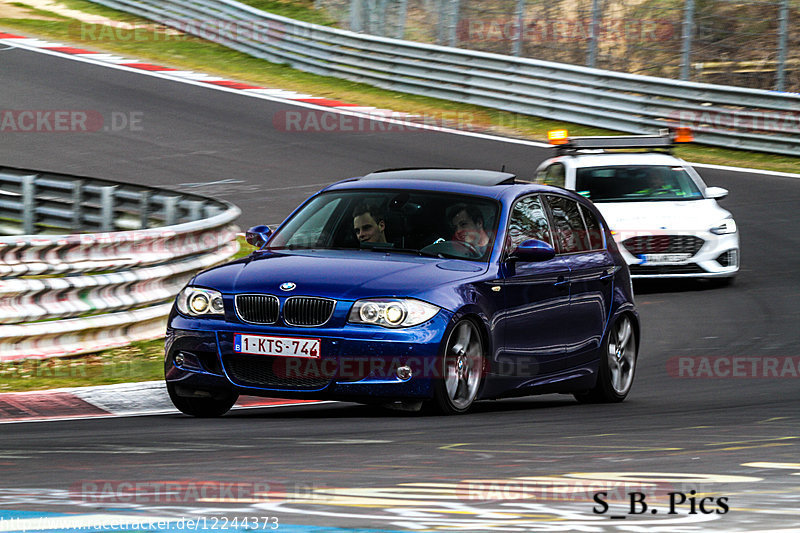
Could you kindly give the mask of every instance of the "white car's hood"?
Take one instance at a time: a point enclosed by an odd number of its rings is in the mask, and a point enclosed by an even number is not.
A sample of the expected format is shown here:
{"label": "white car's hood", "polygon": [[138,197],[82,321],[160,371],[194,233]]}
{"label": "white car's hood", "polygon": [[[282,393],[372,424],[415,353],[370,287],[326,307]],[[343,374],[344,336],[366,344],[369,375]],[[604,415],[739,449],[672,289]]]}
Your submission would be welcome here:
{"label": "white car's hood", "polygon": [[662,232],[666,230],[693,232],[707,230],[716,225],[731,214],[719,206],[714,199],[704,199],[702,200],[621,202],[601,203],[595,204],[601,212],[612,230],[621,231],[653,231]]}

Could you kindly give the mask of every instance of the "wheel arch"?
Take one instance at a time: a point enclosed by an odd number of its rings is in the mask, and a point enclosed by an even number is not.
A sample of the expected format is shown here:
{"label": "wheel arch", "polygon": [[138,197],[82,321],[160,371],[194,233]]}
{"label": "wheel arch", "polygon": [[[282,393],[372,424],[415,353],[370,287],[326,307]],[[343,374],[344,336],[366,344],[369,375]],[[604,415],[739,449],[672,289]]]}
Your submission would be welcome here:
{"label": "wheel arch", "polygon": [[[482,340],[484,349],[484,377],[488,374],[494,359],[493,355],[495,352],[495,343],[491,330],[491,321],[481,309],[481,308],[475,305],[468,305],[461,308],[455,313],[454,313],[444,337],[445,342],[443,342],[440,355],[444,355],[443,352],[446,348],[446,341],[456,324],[463,319],[468,319],[472,321],[477,328]],[[480,387],[479,396],[485,385],[485,379],[483,379]]]}
{"label": "wheel arch", "polygon": [[612,307],[607,319],[604,330],[604,338],[609,332],[612,324],[622,315],[627,315],[631,317],[635,332],[636,348],[638,353],[640,338],[640,319],[639,314],[634,303],[630,301],[615,299],[612,303]]}

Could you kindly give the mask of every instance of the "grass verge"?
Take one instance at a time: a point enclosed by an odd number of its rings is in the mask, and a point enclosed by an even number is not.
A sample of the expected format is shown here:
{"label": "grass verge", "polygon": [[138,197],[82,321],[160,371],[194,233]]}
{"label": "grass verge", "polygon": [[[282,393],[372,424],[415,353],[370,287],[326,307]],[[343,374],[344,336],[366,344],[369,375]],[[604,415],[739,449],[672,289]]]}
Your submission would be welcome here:
{"label": "grass verge", "polygon": [[68,387],[76,387],[156,380],[163,379],[163,357],[164,343],[162,338],[156,340],[135,342],[127,346],[103,351],[98,353],[66,358],[52,358],[40,360],[26,360],[0,363],[0,392],[16,392]]}

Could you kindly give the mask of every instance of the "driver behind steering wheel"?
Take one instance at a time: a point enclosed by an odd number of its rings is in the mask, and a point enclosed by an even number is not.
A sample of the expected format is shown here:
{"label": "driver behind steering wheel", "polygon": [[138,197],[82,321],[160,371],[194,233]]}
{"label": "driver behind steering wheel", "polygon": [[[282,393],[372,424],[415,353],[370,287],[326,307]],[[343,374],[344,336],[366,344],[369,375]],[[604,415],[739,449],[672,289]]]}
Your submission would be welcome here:
{"label": "driver behind steering wheel", "polygon": [[472,251],[473,249],[476,256],[483,256],[491,243],[491,239],[484,227],[484,218],[480,209],[474,205],[462,204],[457,204],[448,211],[448,219],[454,230],[453,240],[461,243]]}

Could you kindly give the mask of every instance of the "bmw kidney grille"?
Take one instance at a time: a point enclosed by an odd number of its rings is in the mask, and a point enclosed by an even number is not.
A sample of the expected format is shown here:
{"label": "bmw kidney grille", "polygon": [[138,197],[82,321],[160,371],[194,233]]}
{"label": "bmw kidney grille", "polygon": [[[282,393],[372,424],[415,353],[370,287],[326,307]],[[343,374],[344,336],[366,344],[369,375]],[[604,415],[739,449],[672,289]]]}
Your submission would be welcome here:
{"label": "bmw kidney grille", "polygon": [[[332,315],[337,301],[331,299],[312,297],[290,297],[285,302],[283,308],[283,319],[287,325],[302,327],[311,327],[320,326],[326,323]],[[271,295],[244,294],[235,296],[236,312],[240,319],[248,323],[261,324],[273,324],[277,322],[280,313],[278,297]]]}

